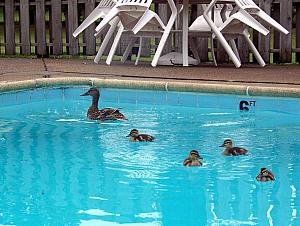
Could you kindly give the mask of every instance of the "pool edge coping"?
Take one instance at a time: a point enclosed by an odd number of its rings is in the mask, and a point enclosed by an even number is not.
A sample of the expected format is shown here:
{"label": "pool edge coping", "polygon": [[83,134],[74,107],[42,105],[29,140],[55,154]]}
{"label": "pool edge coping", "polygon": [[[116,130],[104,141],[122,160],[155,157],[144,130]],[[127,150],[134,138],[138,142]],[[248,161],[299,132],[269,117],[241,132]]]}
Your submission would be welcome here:
{"label": "pool edge coping", "polygon": [[86,77],[63,77],[61,78],[42,78],[29,80],[8,82],[0,83],[0,93],[14,91],[26,90],[31,89],[52,87],[75,86],[93,86],[105,88],[141,89],[146,90],[174,91],[193,92],[239,95],[254,96],[279,97],[287,97],[300,98],[300,87],[273,87],[260,85],[260,86],[255,85],[231,84],[214,84],[205,82],[199,83],[193,83],[177,81],[156,81],[134,80],[130,80],[106,78]]}

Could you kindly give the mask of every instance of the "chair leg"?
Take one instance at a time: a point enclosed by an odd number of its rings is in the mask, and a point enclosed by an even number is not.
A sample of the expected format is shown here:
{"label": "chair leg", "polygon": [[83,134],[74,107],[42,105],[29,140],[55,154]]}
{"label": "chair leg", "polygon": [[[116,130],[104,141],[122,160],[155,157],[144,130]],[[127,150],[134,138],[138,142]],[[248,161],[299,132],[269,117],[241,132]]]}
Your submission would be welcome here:
{"label": "chair leg", "polygon": [[189,42],[190,48],[193,54],[194,58],[198,60],[198,62],[200,62],[200,58],[198,53],[197,48],[195,41],[195,39],[196,38],[192,37],[190,39],[189,37]]}
{"label": "chair leg", "polygon": [[140,37],[139,44],[139,48],[135,63],[135,65],[138,65],[139,60],[141,53],[142,49],[143,39],[144,38]]}
{"label": "chair leg", "polygon": [[280,24],[271,17],[266,13],[264,11],[261,10],[255,14],[267,23],[279,31],[287,35],[290,32],[287,30]]}
{"label": "chair leg", "polygon": [[136,42],[137,38],[135,37],[131,37],[131,38],[125,51],[122,57],[121,62],[124,63],[127,59],[133,47],[135,42]]}
{"label": "chair leg", "polygon": [[124,30],[123,24],[122,26],[121,24],[115,38],[110,51],[108,56],[106,60],[106,62],[109,66],[111,63],[116,50],[122,34]]}
{"label": "chair leg", "polygon": [[234,39],[232,39],[228,42],[230,42],[231,47],[233,50],[235,54],[239,60],[240,61],[241,61],[237,47]]}
{"label": "chair leg", "polygon": [[97,6],[89,15],[82,23],[73,33],[73,36],[76,37],[83,31],[98,19],[101,18],[103,18],[105,15],[101,8],[102,7]]}
{"label": "chair leg", "polygon": [[135,26],[134,26],[132,30],[134,34],[136,34],[156,15],[155,13],[149,10],[147,10],[143,15]]}
{"label": "chair leg", "polygon": [[102,55],[106,48],[108,43],[112,36],[119,22],[119,18],[115,18],[117,19],[114,19],[107,33],[104,38],[100,47],[94,60],[94,62],[98,64],[100,60]]}
{"label": "chair leg", "polygon": [[176,15],[171,15],[171,16],[167,25],[164,31],[158,46],[152,61],[151,64],[154,67],[156,67],[160,56],[161,56],[162,51],[164,47],[168,37],[176,19]]}
{"label": "chair leg", "polygon": [[[218,29],[214,23],[208,16],[204,14],[205,15],[203,15],[205,19],[212,29],[214,34],[218,39],[233,62],[238,69],[241,65],[241,63],[236,56],[228,43],[222,34]],[[212,1],[211,4],[215,2],[216,1]]]}
{"label": "chair leg", "polygon": [[217,66],[217,62],[215,54],[214,45],[214,39],[212,36],[211,41],[211,50],[213,61],[215,66]]}
{"label": "chair leg", "polygon": [[243,31],[243,36],[244,36],[253,53],[259,64],[263,67],[266,65],[263,59],[259,53],[255,46],[250,39],[250,35],[248,31],[246,30]]}

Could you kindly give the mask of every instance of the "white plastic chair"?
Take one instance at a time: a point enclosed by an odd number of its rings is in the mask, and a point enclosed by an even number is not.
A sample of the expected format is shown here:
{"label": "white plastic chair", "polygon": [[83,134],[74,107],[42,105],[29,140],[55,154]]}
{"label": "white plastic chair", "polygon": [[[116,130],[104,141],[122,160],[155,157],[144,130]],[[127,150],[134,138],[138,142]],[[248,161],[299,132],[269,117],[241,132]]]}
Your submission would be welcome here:
{"label": "white plastic chair", "polygon": [[[89,15],[82,23],[73,33],[73,36],[76,37],[83,31],[93,23],[100,18],[104,18],[110,10],[114,7],[116,3],[115,0],[102,0],[98,5]],[[110,27],[102,41],[101,45],[94,60],[95,63],[99,63],[101,57],[106,48],[109,41],[113,35],[114,32],[117,27],[119,22],[119,18],[116,18],[109,23]]]}
{"label": "white plastic chair", "polygon": [[290,32],[287,30],[270,16],[261,9],[251,0],[235,0],[237,7],[244,10],[253,16],[255,16],[261,19],[265,22],[279,31],[285,34],[287,34]]}
{"label": "white plastic chair", "polygon": [[105,15],[109,12],[111,8],[115,6],[115,1],[113,0],[102,0],[98,5],[89,15],[75,31],[73,32],[73,36],[76,37],[89,26],[93,23],[100,18],[104,18]]}
{"label": "white plastic chair", "polygon": [[[122,61],[127,58],[130,50],[135,42],[136,38],[147,37],[161,37],[161,39],[153,59],[151,65],[155,67],[160,56],[166,41],[168,37],[177,15],[177,9],[173,1],[174,0],[168,0],[168,2],[172,13],[166,26],[157,14],[149,9],[149,8],[153,0],[144,0],[140,1],[132,0],[121,0],[117,2],[117,3],[104,18],[96,28],[96,36],[114,17],[119,17],[121,22],[119,29],[106,61],[107,64],[110,65],[118,44],[120,40],[121,36],[124,32],[128,32],[132,37],[132,38],[123,56]],[[141,38],[140,40],[140,47],[139,52],[137,57],[138,59],[140,54],[141,48]]]}
{"label": "white plastic chair", "polygon": [[[240,68],[241,64],[237,49],[235,45],[234,39],[239,36],[243,36],[246,40],[250,47],[257,60],[261,66],[265,66],[265,63],[254,45],[250,39],[250,35],[247,29],[251,27],[264,35],[266,35],[270,32],[249,14],[245,10],[240,10],[236,12],[232,11],[229,15],[224,6],[222,10],[216,8],[214,15],[214,22],[211,17],[211,12],[215,7],[215,2],[218,0],[213,0],[204,11],[203,15],[197,18],[191,26],[190,25],[189,31],[193,33],[210,33],[212,36],[212,38],[217,38],[235,65],[235,66]],[[227,40],[230,40],[232,47],[232,49],[227,41]],[[216,65],[216,63],[214,57],[214,61]]]}

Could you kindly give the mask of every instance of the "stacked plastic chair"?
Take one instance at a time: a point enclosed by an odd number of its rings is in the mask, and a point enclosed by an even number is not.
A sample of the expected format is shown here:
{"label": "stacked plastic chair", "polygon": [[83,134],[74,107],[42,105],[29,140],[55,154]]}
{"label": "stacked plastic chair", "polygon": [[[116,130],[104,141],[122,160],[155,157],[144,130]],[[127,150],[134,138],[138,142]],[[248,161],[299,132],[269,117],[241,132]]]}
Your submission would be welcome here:
{"label": "stacked plastic chair", "polygon": [[[167,24],[165,25],[157,14],[149,9],[149,8],[153,0],[144,0],[140,1],[132,0],[119,0],[116,4],[109,12],[100,23],[96,28],[96,35],[103,30],[106,25],[116,17],[120,18],[121,25],[120,26],[117,33],[106,61],[107,65],[111,65],[112,59],[122,35],[125,32],[129,34],[132,38],[129,44],[129,46],[126,50],[123,56],[122,61],[126,58],[136,38],[147,37],[161,37],[161,39],[158,46],[151,64],[152,66],[156,66],[159,58],[162,52],[164,46],[170,33],[177,16],[177,9],[175,5],[173,0],[168,0],[169,5],[171,9],[171,15]],[[141,45],[139,51],[141,51]]]}
{"label": "stacked plastic chair", "polygon": [[262,20],[266,23],[280,32],[285,33],[283,34],[288,34],[289,32],[281,25],[270,16],[261,9],[251,0],[235,0],[236,5],[236,9],[234,10],[239,10],[241,9],[247,12],[251,15]]}
{"label": "stacked plastic chair", "polygon": [[[216,5],[213,10],[214,14],[214,20],[213,24],[222,35],[225,40],[230,42],[231,48],[227,45],[223,45],[227,53],[230,55],[231,51],[234,55],[235,59],[233,60],[237,68],[240,66],[240,60],[237,48],[234,39],[242,35],[246,40],[249,46],[256,58],[258,62],[261,66],[265,66],[265,63],[262,58],[258,51],[250,39],[250,35],[248,31],[248,27],[251,27],[261,33],[266,35],[270,32],[266,28],[252,17],[243,11],[232,12],[232,7],[228,7],[227,5]],[[196,19],[189,28],[190,34],[205,36],[207,37],[212,36],[212,38],[219,38],[212,30],[208,23],[205,19],[205,13],[211,19],[211,11],[206,10],[209,8],[204,9],[204,14]],[[213,56],[214,64],[217,65],[214,52],[213,40],[212,43],[212,52]],[[194,47],[194,44],[190,45]]]}
{"label": "stacked plastic chair", "polygon": [[[268,34],[270,31],[257,21],[254,17],[258,16],[268,21],[270,25],[274,26],[278,30],[286,34],[289,32],[275,21],[250,0],[235,0],[231,2],[237,5],[233,8],[226,5],[216,5],[217,0],[213,0],[204,11],[203,15],[196,19],[189,28],[191,34],[207,37],[217,38],[237,68],[241,66],[241,62],[234,39],[240,36],[244,37],[258,62],[261,66],[265,66],[265,62],[252,42],[249,35],[248,28],[250,27],[264,35]],[[191,48],[196,58],[198,57],[194,41],[191,41]],[[216,66],[217,65],[214,53],[214,49],[212,44],[213,59]],[[214,12],[212,17],[212,12]]]}
{"label": "stacked plastic chair", "polygon": [[[116,2],[113,0],[102,0],[98,5],[88,16],[77,29],[73,32],[73,36],[76,37],[88,27],[93,23],[100,18],[104,18],[113,7],[115,6]],[[100,47],[94,60],[95,64],[99,62],[101,57],[107,46],[109,41],[112,37],[114,32],[119,24],[119,18],[115,18],[114,20],[109,23],[110,27],[104,38]]]}

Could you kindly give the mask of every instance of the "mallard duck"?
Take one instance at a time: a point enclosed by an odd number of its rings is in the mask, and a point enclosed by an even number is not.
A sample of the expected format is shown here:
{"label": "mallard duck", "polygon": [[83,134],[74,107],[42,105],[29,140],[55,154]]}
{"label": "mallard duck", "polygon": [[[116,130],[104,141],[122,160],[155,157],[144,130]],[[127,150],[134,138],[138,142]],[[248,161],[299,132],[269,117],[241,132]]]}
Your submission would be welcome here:
{"label": "mallard duck", "polygon": [[87,113],[87,117],[90,119],[95,120],[127,120],[127,118],[117,109],[109,108],[105,108],[100,110],[98,109],[98,105],[100,94],[99,90],[96,88],[90,88],[88,91],[82,94],[79,95],[82,96],[92,96],[92,104],[89,108]]}
{"label": "mallard duck", "polygon": [[195,150],[191,150],[193,151],[190,151],[189,156],[183,161],[183,165],[186,166],[201,166],[204,164],[199,160],[204,158],[200,157],[199,152]]}
{"label": "mallard duck", "polygon": [[259,181],[265,182],[267,181],[271,181],[275,180],[275,177],[271,171],[270,171],[266,168],[261,168],[260,173],[256,176],[256,180]]}
{"label": "mallard duck", "polygon": [[129,138],[129,141],[134,142],[152,142],[155,138],[156,137],[146,134],[139,134],[139,131],[136,129],[132,129],[128,135],[126,136],[131,138]]}
{"label": "mallard duck", "polygon": [[230,156],[244,155],[249,151],[245,149],[240,147],[232,147],[232,141],[230,139],[226,139],[220,147],[225,147],[224,152],[223,150],[223,155]]}

